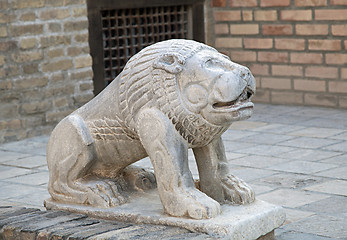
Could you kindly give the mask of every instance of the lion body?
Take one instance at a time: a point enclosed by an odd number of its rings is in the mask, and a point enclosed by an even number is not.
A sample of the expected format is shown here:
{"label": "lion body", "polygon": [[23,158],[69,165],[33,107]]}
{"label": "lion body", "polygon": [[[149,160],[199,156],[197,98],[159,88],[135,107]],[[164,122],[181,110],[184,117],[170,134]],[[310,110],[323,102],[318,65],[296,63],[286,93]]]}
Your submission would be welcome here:
{"label": "lion body", "polygon": [[[90,187],[83,182],[92,175],[102,179],[118,179],[127,166],[149,155],[152,161],[154,152],[148,144],[152,139],[147,139],[147,133],[141,135],[140,131],[148,126],[156,127],[155,120],[160,124],[163,120],[165,126],[171,125],[176,132],[171,134],[178,136],[171,138],[190,148],[201,148],[208,145],[217,138],[228,128],[230,124],[217,126],[208,122],[200,115],[187,110],[180,88],[180,84],[176,78],[178,69],[172,69],[164,70],[156,66],[156,60],[166,52],[184,56],[183,62],[202,49],[215,50],[205,45],[191,41],[184,40],[183,45],[181,41],[174,40],[155,44],[144,49],[129,60],[123,71],[108,87],[92,100],[62,120],[53,131],[48,144],[47,153],[47,160],[50,173],[49,192],[54,200],[59,201],[93,205],[98,206],[102,205],[107,207],[120,204],[126,200],[119,196],[122,186],[113,186],[114,182],[105,184],[106,188],[111,185],[110,195],[116,195],[112,204],[103,197],[104,190],[100,189],[100,183],[96,184],[97,187]],[[155,109],[156,113],[151,118],[151,109]],[[168,152],[170,151],[161,149],[160,151]],[[165,203],[164,197],[160,197]]]}

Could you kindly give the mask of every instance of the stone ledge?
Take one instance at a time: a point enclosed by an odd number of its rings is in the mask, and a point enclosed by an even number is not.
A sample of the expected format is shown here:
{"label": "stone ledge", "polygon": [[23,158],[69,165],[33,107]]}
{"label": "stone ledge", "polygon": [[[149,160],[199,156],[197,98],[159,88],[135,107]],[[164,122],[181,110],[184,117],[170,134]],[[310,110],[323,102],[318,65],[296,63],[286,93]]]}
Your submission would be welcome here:
{"label": "stone ledge", "polygon": [[249,205],[241,206],[222,205],[222,214],[216,218],[204,220],[199,220],[171,217],[163,213],[160,200],[156,191],[143,193],[135,193],[137,196],[130,197],[131,201],[123,205],[114,208],[104,209],[78,205],[57,203],[49,199],[44,202],[47,209],[70,211],[77,213],[84,213],[90,216],[100,218],[125,222],[130,222],[140,224],[149,224],[173,226],[184,228],[193,232],[208,234],[213,237],[239,240],[244,239],[257,239],[263,236],[266,239],[270,239],[273,234],[273,230],[282,225],[285,220],[285,215],[284,210],[280,207],[258,200]]}

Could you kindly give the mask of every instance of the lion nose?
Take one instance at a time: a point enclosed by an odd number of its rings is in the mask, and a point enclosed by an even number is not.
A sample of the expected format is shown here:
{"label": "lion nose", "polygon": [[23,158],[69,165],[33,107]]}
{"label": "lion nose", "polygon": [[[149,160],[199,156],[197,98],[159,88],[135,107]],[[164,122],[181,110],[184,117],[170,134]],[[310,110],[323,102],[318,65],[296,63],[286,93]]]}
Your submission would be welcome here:
{"label": "lion nose", "polygon": [[242,67],[240,70],[239,75],[242,80],[244,80],[247,84],[247,88],[248,88],[254,93],[256,89],[256,83],[255,79],[250,70],[246,67]]}

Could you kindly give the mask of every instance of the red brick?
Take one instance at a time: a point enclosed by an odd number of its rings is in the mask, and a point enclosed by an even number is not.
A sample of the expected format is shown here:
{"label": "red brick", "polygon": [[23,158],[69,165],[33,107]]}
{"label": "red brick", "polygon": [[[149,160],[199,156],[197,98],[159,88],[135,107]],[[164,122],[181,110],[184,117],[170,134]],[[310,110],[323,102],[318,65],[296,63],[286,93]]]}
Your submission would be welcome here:
{"label": "red brick", "polygon": [[290,55],[290,59],[291,63],[309,64],[321,64],[322,62],[322,54],[320,53],[291,53]]}
{"label": "red brick", "polygon": [[343,79],[347,79],[347,68],[341,68],[341,78]]}
{"label": "red brick", "polygon": [[257,24],[231,24],[230,27],[230,34],[237,35],[243,35],[258,34],[259,32],[259,25]]}
{"label": "red brick", "polygon": [[231,51],[230,56],[231,60],[237,62],[255,62],[256,60],[256,52],[254,51]]}
{"label": "red brick", "polygon": [[277,19],[277,11],[275,10],[258,10],[254,12],[254,17],[256,21],[276,21]]}
{"label": "red brick", "polygon": [[278,49],[296,50],[304,50],[305,48],[305,40],[303,39],[275,39],[275,48]]}
{"label": "red brick", "polygon": [[269,7],[278,6],[282,7],[286,6],[290,6],[290,0],[261,0],[260,5],[262,7]]}
{"label": "red brick", "polygon": [[295,0],[295,6],[326,6],[327,4],[327,0]]}
{"label": "red brick", "polygon": [[328,51],[332,50],[334,51],[341,50],[341,41],[339,40],[330,40],[314,39],[310,39],[308,43],[308,49],[311,50],[323,50]]}
{"label": "red brick", "polygon": [[261,81],[261,86],[262,88],[275,89],[291,89],[291,79],[287,78],[262,78]]}
{"label": "red brick", "polygon": [[212,0],[212,7],[225,7],[226,5],[226,0]]}
{"label": "red brick", "polygon": [[347,108],[347,97],[341,96],[339,96],[339,107],[342,108]]}
{"label": "red brick", "polygon": [[253,14],[251,10],[242,10],[242,20],[245,21],[252,21],[253,19]]}
{"label": "red brick", "polygon": [[259,38],[245,38],[243,39],[244,43],[244,47],[250,49],[269,49],[273,47],[273,40],[270,38],[261,39]]}
{"label": "red brick", "polygon": [[338,102],[337,97],[337,96],[329,94],[319,93],[308,93],[304,94],[304,104],[307,105],[311,105],[329,107],[336,107]]}
{"label": "red brick", "polygon": [[227,34],[229,33],[229,29],[228,24],[215,24],[214,28],[215,32],[215,34]]}
{"label": "red brick", "polygon": [[330,67],[314,66],[310,66],[305,69],[305,76],[308,77],[322,78],[335,79],[338,77],[338,69],[334,67]]}
{"label": "red brick", "polygon": [[328,25],[326,24],[297,24],[295,28],[296,30],[296,34],[299,35],[306,35],[310,36],[313,35],[327,35],[328,33]]}
{"label": "red brick", "polygon": [[310,10],[283,10],[280,12],[280,16],[281,20],[290,21],[308,21],[312,20],[312,11]]}
{"label": "red brick", "polygon": [[263,25],[262,28],[262,33],[265,35],[291,35],[293,33],[292,26],[290,25],[275,25],[271,24],[273,25]]}
{"label": "red brick", "polygon": [[332,25],[332,34],[336,36],[347,36],[347,24],[342,24],[344,25]]}
{"label": "red brick", "polygon": [[258,52],[258,61],[263,62],[278,62],[283,63],[288,62],[288,53],[286,52]]}
{"label": "red brick", "polygon": [[332,20],[330,21],[337,20],[347,20],[347,9],[317,9],[319,10],[315,10],[315,19],[318,20]]}
{"label": "red brick", "polygon": [[234,11],[214,11],[214,17],[215,21],[240,21],[241,19],[241,13],[242,12],[233,10]]}
{"label": "red brick", "polygon": [[330,5],[347,5],[347,0],[330,0]]}
{"label": "red brick", "polygon": [[306,91],[321,92],[325,92],[326,90],[326,81],[322,80],[314,80],[298,79],[294,79],[294,90]]}
{"label": "red brick", "polygon": [[329,64],[346,65],[347,65],[347,54],[338,53],[335,53],[331,54],[326,54],[326,63]]}
{"label": "red brick", "polygon": [[272,74],[276,76],[302,76],[302,73],[303,71],[301,66],[297,66],[279,65],[272,65]]}
{"label": "red brick", "polygon": [[303,102],[303,93],[299,93],[291,91],[272,91],[271,93],[271,97],[272,103],[279,104],[302,104]]}
{"label": "red brick", "polygon": [[257,0],[230,0],[230,3],[229,3],[231,7],[253,7],[257,6]]}
{"label": "red brick", "polygon": [[249,68],[254,75],[269,75],[269,66],[266,64],[251,64],[249,67]]}
{"label": "red brick", "polygon": [[241,48],[242,46],[242,39],[240,38],[234,38],[228,37],[226,38],[216,38],[216,47],[219,48]]}
{"label": "red brick", "polygon": [[270,92],[269,90],[261,89],[257,89],[257,91],[255,95],[252,99],[253,102],[266,103],[270,103]]}
{"label": "red brick", "polygon": [[330,81],[329,80],[328,85],[329,92],[340,93],[347,93],[347,82],[345,81]]}

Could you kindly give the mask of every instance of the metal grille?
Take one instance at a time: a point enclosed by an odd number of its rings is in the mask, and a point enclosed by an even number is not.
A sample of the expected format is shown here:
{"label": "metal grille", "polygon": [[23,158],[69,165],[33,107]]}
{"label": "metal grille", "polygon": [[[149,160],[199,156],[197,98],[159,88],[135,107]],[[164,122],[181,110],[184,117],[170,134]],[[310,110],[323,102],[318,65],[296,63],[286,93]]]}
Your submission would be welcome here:
{"label": "metal grille", "polygon": [[101,11],[104,54],[104,74],[105,84],[108,84],[121,72],[129,58],[145,47],[156,42],[176,38],[187,38],[188,30],[188,5],[181,5],[179,6],[157,7],[150,7],[131,9],[123,9],[105,10]]}

